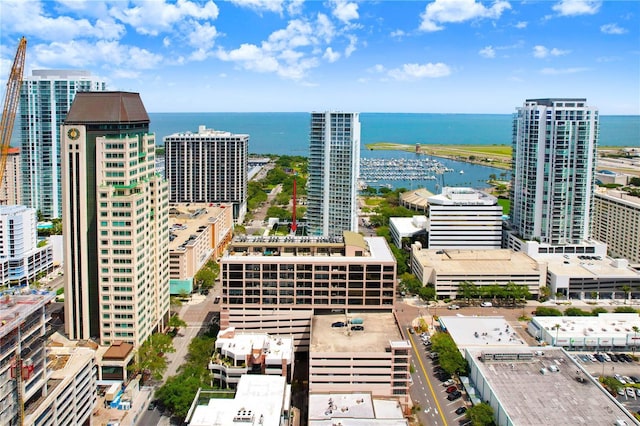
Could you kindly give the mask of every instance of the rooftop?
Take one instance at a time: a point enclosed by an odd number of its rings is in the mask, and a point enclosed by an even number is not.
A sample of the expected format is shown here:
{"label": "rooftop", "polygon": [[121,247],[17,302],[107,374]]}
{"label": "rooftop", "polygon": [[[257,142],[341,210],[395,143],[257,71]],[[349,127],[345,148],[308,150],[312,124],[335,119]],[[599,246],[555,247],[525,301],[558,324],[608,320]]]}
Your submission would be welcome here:
{"label": "rooftop", "polygon": [[[566,352],[559,348],[547,348],[540,352],[540,348],[532,348],[526,351],[519,349],[516,353],[528,353],[533,356],[530,360],[482,361],[478,359],[488,352],[499,352],[504,355],[506,350],[491,351],[481,348],[467,349],[468,354],[467,359],[474,363],[482,374],[514,424],[521,426],[532,425],[613,425],[617,419],[624,419],[629,424],[635,424],[626,410],[620,405],[578,364],[571,359]],[[556,372],[549,370],[549,366],[555,366]],[[578,382],[577,377],[585,379],[584,383]],[[540,372],[542,368],[546,369],[545,375]]]}
{"label": "rooftop", "polygon": [[65,124],[102,123],[139,122],[148,124],[150,120],[139,94],[130,92],[111,92],[78,92],[75,96],[74,100],[65,119]]}
{"label": "rooftop", "polygon": [[[310,353],[324,353],[355,352],[385,352],[392,342],[404,342],[392,313],[387,312],[379,313],[358,313],[318,315],[314,315],[312,319],[311,331]],[[349,327],[332,327],[332,323],[353,321],[357,318],[363,321],[356,321],[365,328],[361,331],[351,331]]]}
{"label": "rooftop", "polygon": [[265,354],[267,361],[282,360],[292,361],[293,357],[293,339],[289,337],[274,336],[264,333],[236,333],[234,327],[219,331],[215,344],[216,349],[222,352],[233,353],[236,358],[251,355],[253,349],[258,349]]}
{"label": "rooftop", "polygon": [[468,205],[489,206],[493,206],[497,205],[497,198],[493,196],[472,188],[458,187],[443,187],[441,194],[435,195],[428,198],[428,203],[436,205]]}
{"label": "rooftop", "polygon": [[452,274],[457,275],[466,274],[489,275],[520,273],[539,273],[540,267],[537,261],[521,252],[515,252],[509,249],[473,250],[443,249],[423,249],[418,251],[414,251],[413,254],[423,267],[434,267],[439,274],[447,275]]}
{"label": "rooftop", "polygon": [[189,204],[171,204],[169,208],[170,241],[169,250],[173,251],[182,249],[187,245],[195,241],[198,235],[212,223],[224,209],[231,208],[231,205],[207,203],[191,203]]}
{"label": "rooftop", "polygon": [[547,263],[548,272],[558,276],[568,276],[572,279],[584,278],[589,279],[596,279],[602,277],[620,277],[640,279],[640,274],[629,267],[627,260],[618,260],[606,257],[595,255],[572,255],[550,254],[537,254],[536,258]]}
{"label": "rooftop", "polygon": [[197,139],[205,137],[211,138],[212,137],[225,139],[232,138],[247,138],[250,136],[246,134],[235,134],[231,132],[211,129],[206,128],[204,125],[200,125],[196,133],[189,131],[184,132],[180,132],[165,136],[165,139],[185,138],[186,137]]}
{"label": "rooftop", "polygon": [[322,394],[309,394],[309,426],[333,426],[337,425],[348,426],[363,426],[367,425],[384,426],[405,426],[409,423],[404,417],[400,406],[396,400],[373,399],[370,393],[322,393]]}
{"label": "rooftop", "polygon": [[418,215],[411,217],[391,217],[389,220],[393,225],[400,235],[414,234],[418,232],[425,231],[428,223],[427,217],[423,215]]}
{"label": "rooftop", "polygon": [[4,336],[12,331],[30,315],[57,297],[54,292],[38,291],[36,293],[20,294],[21,293],[11,294],[7,292],[0,296],[0,337]]}
{"label": "rooftop", "polygon": [[[633,330],[634,326],[640,327],[640,314],[634,313],[601,313],[597,316],[571,317],[552,317],[534,316],[533,321],[555,336],[557,335],[559,342],[565,338],[570,339],[577,335],[592,338],[610,338],[614,340],[619,339],[626,343],[628,336],[632,336],[635,334]],[[558,324],[561,326],[557,331],[555,327]]]}
{"label": "rooftop", "polygon": [[457,346],[462,349],[473,346],[497,347],[514,346],[520,347],[527,344],[507,322],[502,316],[468,316],[458,315],[456,316],[439,316],[439,322],[448,332],[456,343]]}
{"label": "rooftop", "polygon": [[428,198],[434,195],[434,194],[424,188],[418,189],[402,193],[400,196],[401,200],[406,203],[412,204],[412,205],[426,209],[428,205]]}

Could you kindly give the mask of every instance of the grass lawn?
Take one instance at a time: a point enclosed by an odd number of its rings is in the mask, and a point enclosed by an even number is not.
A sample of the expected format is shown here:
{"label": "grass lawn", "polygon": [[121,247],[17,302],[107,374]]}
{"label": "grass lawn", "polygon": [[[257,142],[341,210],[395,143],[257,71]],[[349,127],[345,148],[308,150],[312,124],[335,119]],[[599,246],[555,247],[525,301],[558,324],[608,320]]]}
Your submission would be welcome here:
{"label": "grass lawn", "polygon": [[498,204],[498,205],[502,206],[503,210],[503,214],[507,214],[508,215],[510,211],[510,200],[508,199],[502,199],[500,198],[497,200]]}
{"label": "grass lawn", "polygon": [[364,200],[366,205],[371,206],[376,206],[380,204],[383,200],[382,198],[376,197],[366,197]]}

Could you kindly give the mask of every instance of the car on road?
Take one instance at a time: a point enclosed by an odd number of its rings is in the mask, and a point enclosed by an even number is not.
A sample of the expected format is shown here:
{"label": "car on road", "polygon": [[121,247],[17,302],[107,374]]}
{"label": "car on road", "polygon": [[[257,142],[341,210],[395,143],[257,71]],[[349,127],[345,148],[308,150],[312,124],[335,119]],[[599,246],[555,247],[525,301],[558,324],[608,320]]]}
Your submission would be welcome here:
{"label": "car on road", "polygon": [[333,322],[331,325],[331,327],[336,328],[341,328],[346,326],[347,325],[343,322]]}
{"label": "car on road", "polygon": [[480,303],[481,308],[482,307],[492,307],[492,303],[487,301]]}
{"label": "car on road", "polygon": [[413,328],[410,328],[408,329],[410,334],[415,334],[415,332]]}
{"label": "car on road", "polygon": [[459,310],[460,308],[460,306],[455,304],[451,304],[453,305],[449,305],[448,308],[450,310]]}
{"label": "car on road", "polygon": [[149,404],[147,408],[150,411],[154,410],[156,407],[156,401],[154,400],[152,400]]}
{"label": "car on road", "polygon": [[216,304],[220,302],[220,296],[215,296],[213,303]]}
{"label": "car on road", "polygon": [[354,331],[364,331],[364,326],[360,325],[355,325],[351,327],[351,330]]}
{"label": "car on road", "polygon": [[463,406],[461,407],[460,407],[455,410],[455,414],[460,415],[464,414],[467,410],[468,409],[464,406]]}
{"label": "car on road", "polygon": [[447,386],[446,393],[450,393],[449,394],[458,390],[457,386],[456,385],[452,385],[448,387]]}
{"label": "car on road", "polygon": [[453,401],[461,397],[462,393],[461,392],[456,390],[455,392],[450,393],[447,397],[447,398],[449,401]]}

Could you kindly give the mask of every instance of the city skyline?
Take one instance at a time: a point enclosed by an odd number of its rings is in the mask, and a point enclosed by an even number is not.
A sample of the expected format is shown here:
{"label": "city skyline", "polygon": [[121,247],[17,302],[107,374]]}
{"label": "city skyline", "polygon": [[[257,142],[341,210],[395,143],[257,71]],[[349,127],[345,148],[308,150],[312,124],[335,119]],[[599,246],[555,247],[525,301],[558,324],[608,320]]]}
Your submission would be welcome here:
{"label": "city skyline", "polygon": [[150,112],[283,111],[349,110],[367,112],[511,113],[521,99],[551,97],[585,97],[605,115],[639,115],[640,68],[637,21],[640,10],[639,2],[620,2],[565,0],[549,2],[481,2],[470,0],[419,2],[350,2],[342,0],[319,2],[264,0],[149,2],[50,1],[46,2],[10,0],[0,3],[1,83],[5,84],[19,38],[24,35],[28,41],[25,76],[35,69],[82,69],[106,80],[108,89],[139,92]]}

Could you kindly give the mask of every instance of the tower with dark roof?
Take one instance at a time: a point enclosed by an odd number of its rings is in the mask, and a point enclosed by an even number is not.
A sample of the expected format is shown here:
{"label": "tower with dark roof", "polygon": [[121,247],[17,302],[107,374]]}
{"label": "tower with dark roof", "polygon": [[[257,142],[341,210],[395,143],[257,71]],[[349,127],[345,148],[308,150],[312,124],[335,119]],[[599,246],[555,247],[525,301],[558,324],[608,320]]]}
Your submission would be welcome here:
{"label": "tower with dark roof", "polygon": [[167,321],[169,312],[168,240],[168,184],[155,171],[155,136],[149,133],[149,118],[138,93],[122,92],[88,92],[77,94],[61,130],[62,138],[62,184],[65,278],[65,327],[70,339],[96,339],[100,344],[108,345],[116,341],[124,341],[138,346]]}

